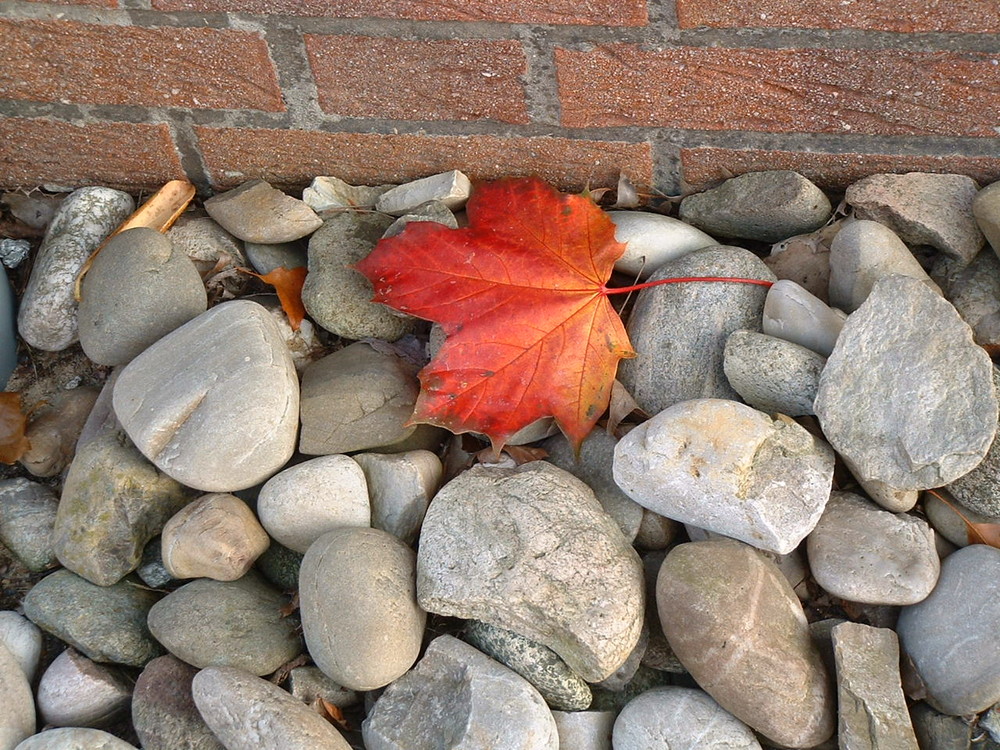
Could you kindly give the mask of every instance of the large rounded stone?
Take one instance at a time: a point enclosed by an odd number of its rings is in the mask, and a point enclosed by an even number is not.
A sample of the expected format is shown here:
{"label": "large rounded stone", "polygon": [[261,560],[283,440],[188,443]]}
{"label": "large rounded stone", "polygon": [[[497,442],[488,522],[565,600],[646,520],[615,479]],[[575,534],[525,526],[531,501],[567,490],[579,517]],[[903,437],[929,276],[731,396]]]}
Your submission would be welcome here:
{"label": "large rounded stone", "polygon": [[753,331],[735,331],[727,340],[724,352],[724,370],[730,384],[750,406],[769,414],[780,413],[795,417],[813,414],[813,404],[820,377],[826,359],[819,354],[795,343]]}
{"label": "large rounded stone", "polygon": [[730,713],[774,742],[792,748],[811,748],[830,738],[836,726],[835,702],[831,682],[822,660],[810,637],[808,623],[795,593],[778,568],[761,553],[737,541],[722,540],[682,544],[668,553],[657,579],[656,598],[663,631],[678,658],[702,688]]}
{"label": "large rounded stone", "polygon": [[253,748],[280,748],[284,750],[350,750],[351,746],[332,725],[307,706],[277,686],[248,672],[230,667],[210,667],[200,671],[193,679],[192,690],[194,700],[204,720],[227,749],[234,750],[249,750]]}
{"label": "large rounded stone", "polygon": [[153,228],[137,227],[118,234],[105,245],[83,279],[78,317],[80,344],[91,361],[106,365],[116,365],[128,362],[157,340],[205,311],[207,306],[206,289],[194,265],[183,252],[174,249],[169,239]]}
{"label": "large rounded stone", "polygon": [[291,457],[295,446],[299,402],[298,381],[291,357],[272,316],[261,306],[249,301],[235,300],[214,307],[157,342],[126,366],[120,375],[113,394],[114,411],[137,448],[162,471],[186,485],[208,492],[229,492],[250,487],[269,477]]}
{"label": "large rounded stone", "polygon": [[0,708],[0,749],[11,750],[20,742],[34,733],[36,728],[36,713],[31,687],[16,658],[4,645],[0,644],[0,695],[4,696]]}
{"label": "large rounded stone", "polygon": [[30,737],[17,745],[16,750],[137,750],[134,746],[112,734],[99,729],[91,728],[56,728],[46,730]]}
{"label": "large rounded stone", "polygon": [[339,684],[357,690],[372,690],[390,683],[408,670],[418,658],[427,614],[417,605],[415,589],[415,556],[412,550],[389,533],[375,529],[343,527],[324,534],[309,549],[302,562],[299,593],[303,632],[310,655],[323,672]]}
{"label": "large rounded stone", "polygon": [[644,692],[629,702],[621,712],[614,724],[613,737],[614,750],[645,750],[657,746],[674,750],[760,750],[760,745],[750,728],[727,712],[707,694],[700,690],[681,687],[660,687]]}
{"label": "large rounded stone", "polygon": [[895,490],[917,490],[945,485],[975,468],[987,453],[997,429],[998,404],[992,380],[992,364],[986,352],[974,343],[971,330],[951,305],[918,280],[896,274],[877,281],[865,303],[849,317],[822,374],[814,407],[825,435],[860,479],[877,481]]}
{"label": "large rounded stone", "polygon": [[589,488],[574,476],[545,462],[533,462],[514,469],[477,466],[452,480],[434,497],[422,527],[418,557],[417,599],[426,611],[483,621],[511,630],[549,647],[587,681],[602,681],[624,663],[640,638],[643,613],[643,583],[641,562],[613,520],[602,509]]}
{"label": "large rounded stone", "polygon": [[37,702],[43,724],[60,727],[98,727],[107,726],[127,711],[132,691],[132,683],[118,670],[92,661],[72,649],[66,649],[49,665],[38,683]]}

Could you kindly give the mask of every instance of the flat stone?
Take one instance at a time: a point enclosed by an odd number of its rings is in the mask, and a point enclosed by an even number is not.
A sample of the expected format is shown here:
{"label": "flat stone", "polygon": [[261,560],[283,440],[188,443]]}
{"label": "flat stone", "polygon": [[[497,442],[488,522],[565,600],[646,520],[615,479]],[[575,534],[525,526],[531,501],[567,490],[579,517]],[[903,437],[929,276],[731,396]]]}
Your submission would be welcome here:
{"label": "flat stone", "polygon": [[813,641],[802,608],[791,587],[775,565],[751,547],[735,541],[723,540],[681,544],[667,555],[657,581],[656,596],[662,628],[674,652],[700,686],[726,710],[774,743],[793,748],[811,748],[827,740],[835,732],[835,701],[826,669]]}
{"label": "flat stone", "polygon": [[295,446],[299,401],[298,380],[290,355],[271,316],[261,306],[243,299],[220,304],[158,341],[126,366],[120,375],[113,394],[114,411],[137,448],[163,472],[186,485],[208,492],[230,492],[256,485],[271,476],[291,457]]}
{"label": "flat stone", "polygon": [[735,331],[728,337],[724,351],[724,370],[729,383],[750,406],[768,414],[782,413],[793,417],[813,414],[813,405],[821,373],[826,361],[823,356],[798,344],[753,331]]}
{"label": "flat stone", "polygon": [[415,556],[412,550],[389,533],[375,529],[343,527],[326,533],[309,548],[301,567],[299,592],[303,631],[310,655],[323,672],[341,685],[356,690],[370,690],[382,687],[404,674],[418,658],[427,614],[417,605],[415,589]]}
{"label": "flat stone", "polygon": [[974,180],[964,175],[920,173],[901,174],[876,174],[855,182],[846,190],[845,201],[854,207],[857,218],[874,220],[889,227],[906,243],[912,245],[929,245],[951,256],[966,262],[970,261],[986,242],[977,225],[973,212],[973,203],[979,188]]}
{"label": "flat stone", "polygon": [[826,591],[847,601],[886,605],[902,605],[913,604],[927,598],[937,582],[940,566],[934,543],[934,534],[926,522],[914,516],[891,513],[860,496],[846,492],[833,492],[819,523],[807,539],[809,566],[817,583]]}
{"label": "flat stone", "polygon": [[257,675],[269,674],[301,652],[302,643],[296,632],[296,618],[283,617],[281,611],[287,602],[284,596],[269,585],[256,573],[252,572],[237,581],[217,581],[209,579],[197,579],[178,588],[156,603],[149,612],[148,623],[150,632],[171,654],[196,667],[219,666],[236,667]]}
{"label": "flat stone", "polygon": [[162,648],[151,635],[146,624],[147,614],[158,598],[158,594],[133,585],[128,581],[122,581],[110,586],[97,586],[67,570],[59,570],[40,580],[23,599],[24,614],[39,627],[65,642],[95,661],[139,667],[162,653]]}
{"label": "flat stone", "polygon": [[51,222],[34,261],[28,283],[21,297],[17,321],[19,334],[30,346],[47,351],[62,351],[78,340],[77,314],[78,306],[74,296],[75,281],[86,260],[108,235],[124,221],[134,209],[134,200],[124,192],[101,187],[86,187],[75,191],[63,201]]}
{"label": "flat stone", "polygon": [[433,200],[418,206],[397,218],[384,232],[383,238],[393,237],[403,232],[407,224],[415,222],[431,222],[438,223],[453,229],[458,229],[458,223],[454,214],[443,201]]}
{"label": "flat stone", "polygon": [[285,750],[350,750],[351,746],[333,726],[311,709],[274,684],[242,670],[230,667],[210,667],[200,671],[192,681],[192,694],[199,711],[207,724],[226,748],[281,748]]}
{"label": "flat stone", "polygon": [[895,490],[923,489],[948,484],[975,468],[985,457],[997,428],[997,399],[992,380],[992,365],[987,354],[973,342],[971,330],[950,304],[918,281],[904,276],[891,276],[877,281],[866,302],[849,317],[821,376],[814,408],[827,439],[861,478],[880,482]]}
{"label": "flat stone", "polygon": [[424,449],[393,454],[363,453],[352,456],[360,467],[366,479],[371,507],[371,526],[394,535],[407,545],[416,541],[425,514],[430,501],[440,486],[443,470],[440,459],[433,453]]}
{"label": "flat stone", "polygon": [[36,712],[31,687],[17,660],[6,647],[0,644],[0,693],[5,698],[0,706],[0,748],[10,750],[36,731]]}
{"label": "flat stone", "polygon": [[19,744],[14,750],[137,750],[134,746],[103,730],[92,728],[58,728],[46,730],[30,737]]}
{"label": "flat stone", "polygon": [[303,201],[317,212],[322,212],[345,208],[358,209],[373,209],[379,196],[396,186],[390,185],[372,186],[354,186],[336,177],[330,176],[317,176],[303,192]]}
{"label": "flat stone", "polygon": [[160,471],[143,456],[120,430],[108,429],[101,436],[82,445],[66,477],[52,535],[53,549],[64,566],[93,583],[103,586],[115,583],[137,568],[140,563],[144,546],[162,530],[168,519],[194,498],[190,490]]}
{"label": "flat stone", "polygon": [[357,704],[360,699],[359,693],[336,683],[315,666],[295,667],[289,673],[289,689],[292,695],[304,702],[311,705],[321,698],[325,701],[341,708],[347,707]]}
{"label": "flat stone", "polygon": [[795,236],[774,244],[769,255],[763,258],[764,262],[780,280],[788,280],[795,283],[823,302],[828,303],[830,269],[829,265],[830,245],[842,225],[842,221],[835,221],[814,232]]}
{"label": "flat stone", "polygon": [[52,532],[55,522],[59,501],[58,496],[47,486],[22,478],[16,478],[0,481],[0,541],[30,570],[37,573],[55,566],[57,561],[52,545]]}
{"label": "flat stone", "polygon": [[680,218],[714,236],[739,238],[770,242],[774,242],[819,229],[831,216],[832,208],[829,200],[817,186],[800,174],[790,171],[764,171],[747,173],[727,180],[716,188],[687,196],[681,203],[679,213]]}
{"label": "flat stone", "polygon": [[236,188],[214,196],[204,202],[204,206],[209,215],[225,229],[240,240],[261,243],[276,243],[292,241],[312,233],[322,225],[322,221],[308,205],[274,188],[267,182],[258,179],[246,182]]}
{"label": "flat stone", "polygon": [[[694,398],[717,398],[738,399],[738,395],[728,383],[723,370],[723,353],[726,339],[735,329],[759,330],[766,290],[763,286],[738,283],[685,283],[648,288],[639,292],[626,329],[638,356],[620,362],[618,378],[647,413],[656,413],[678,402]],[[736,277],[775,281],[774,276],[757,256],[741,248],[719,246],[694,251],[662,266],[650,277],[650,281],[673,277]]]}
{"label": "flat stone", "polygon": [[224,581],[236,580],[244,576],[255,561],[269,547],[270,539],[254,513],[244,501],[231,494],[215,493],[203,496],[183,507],[168,520],[162,531],[162,561],[169,574],[176,579],[204,577]]}
{"label": "flat stone", "polygon": [[11,191],[0,194],[0,202],[7,208],[11,215],[34,229],[45,229],[54,216],[60,204],[67,196],[63,194],[56,194],[52,195],[39,192],[28,194],[21,192]]}
{"label": "flat stone", "polygon": [[136,681],[131,706],[133,726],[144,750],[176,750],[181,747],[190,750],[223,750],[223,746],[211,731],[199,713],[192,695],[191,682],[199,670],[170,655],[164,655],[149,662]]}
{"label": "flat stone", "polygon": [[94,662],[72,649],[66,649],[51,663],[42,676],[38,686],[37,697],[38,710],[43,723],[51,726],[62,727],[99,727],[106,726],[127,712],[132,695],[132,683],[120,671]]}
{"label": "flat stone", "polygon": [[853,312],[865,301],[877,280],[893,274],[906,276],[920,280],[933,291],[940,293],[939,287],[934,283],[903,241],[890,229],[877,221],[857,220],[846,223],[832,241],[830,255],[830,303],[847,312]]}
{"label": "flat stone", "polygon": [[775,419],[744,404],[718,399],[701,399],[678,403],[635,428],[619,442],[615,452],[614,477],[619,486],[637,502],[659,514],[781,554],[792,551],[816,525],[828,500],[835,459],[829,447],[787,417]]}
{"label": "flat stone", "polygon": [[626,660],[640,637],[643,611],[643,584],[640,560],[612,519],[601,508],[589,487],[572,475],[545,462],[532,462],[513,469],[475,467],[459,475],[438,492],[428,511],[421,531],[417,568],[418,602],[428,612],[479,620],[511,630],[549,647],[585,680],[598,681],[608,677]]}
{"label": "flat stone", "polygon": [[[995,636],[1000,624],[1000,600],[983,594],[992,590],[1000,570],[1000,550],[983,545],[970,545],[954,552],[942,562],[938,583],[931,595],[919,603],[903,608],[898,620],[897,631],[902,647],[912,660],[927,689],[929,702],[944,713],[959,716],[977,713],[1000,701],[1000,643]],[[956,662],[955,654],[969,655],[966,659]]]}
{"label": "flat stone", "polygon": [[138,227],[115,235],[100,252],[82,281],[78,319],[80,343],[87,356],[97,364],[116,365],[127,363],[162,337],[205,311],[207,307],[207,294],[199,273],[185,254],[172,247],[170,240],[153,228]]}
{"label": "flat stone", "polygon": [[615,270],[639,280],[644,280],[665,262],[678,258],[694,250],[717,245],[716,240],[701,230],[673,217],[640,211],[608,211],[607,215],[615,225],[615,239],[626,246],[623,255],[614,265]]}
{"label": "flat stone", "polygon": [[899,648],[896,634],[890,629],[872,627],[858,623],[844,622],[832,628],[833,642],[837,673],[839,716],[839,744],[846,750],[877,750],[881,748],[897,748],[901,750],[919,750],[911,722],[899,676]]}
{"label": "flat stone", "polygon": [[462,635],[465,640],[487,655],[516,672],[534,686],[552,709],[568,711],[582,711],[590,705],[592,696],[589,686],[577,675],[550,649],[514,632],[475,620],[467,621]]}
{"label": "flat stone", "polygon": [[760,750],[760,745],[750,728],[725,710],[704,691],[684,687],[660,687],[647,691],[630,701],[620,713],[614,725],[613,741],[615,750],[646,750],[656,745],[673,750],[698,750],[703,747],[719,750]]}
{"label": "flat stone", "polygon": [[1000,182],[995,182],[978,191],[972,203],[972,212],[978,227],[985,236],[995,253],[1000,246]]}
{"label": "flat stone", "polygon": [[832,352],[847,316],[842,311],[829,307],[826,303],[793,281],[780,279],[767,291],[762,318],[762,333],[798,344],[826,357]]}
{"label": "flat stone", "polygon": [[419,390],[415,365],[394,354],[377,350],[368,344],[359,342],[333,353],[307,367],[302,378],[300,452],[311,455],[326,455],[382,448],[404,440],[414,434],[415,427],[404,426],[412,414]]}
{"label": "flat stone", "polygon": [[400,216],[425,203],[434,200],[443,202],[449,209],[456,211],[463,208],[472,191],[471,182],[465,174],[457,170],[453,170],[409,182],[390,189],[378,197],[375,206],[376,210],[383,213]]}
{"label": "flat stone", "polygon": [[29,683],[33,683],[39,663],[42,647],[42,635],[40,629],[24,616],[15,611],[0,611],[0,644],[7,648],[18,664]]}
{"label": "flat stone", "polygon": [[456,638],[443,634],[432,641],[417,666],[387,688],[362,724],[363,739],[368,750],[431,750],[441,747],[445,737],[452,747],[499,748],[506,750],[557,750],[559,743],[555,721],[539,693],[522,677]]}
{"label": "flat stone", "polygon": [[566,712],[553,710],[552,715],[556,724],[559,740],[559,747],[577,750],[612,750],[612,741],[611,737],[616,715],[614,711],[584,711]]}
{"label": "flat stone", "polygon": [[577,455],[567,439],[561,435],[546,440],[542,447],[548,452],[547,461],[581,479],[594,493],[605,512],[615,520],[627,540],[632,543],[638,534],[643,520],[643,508],[620,489],[613,479],[612,470],[617,439],[603,430],[594,429],[584,440]]}
{"label": "flat stone", "polygon": [[395,341],[413,329],[413,318],[400,315],[386,306],[372,301],[374,294],[371,282],[359,272],[350,267],[369,255],[377,242],[392,223],[392,218],[383,214],[348,211],[334,215],[310,238],[308,253],[308,274],[302,290],[302,301],[309,316],[321,327],[341,337],[356,340],[369,337]]}

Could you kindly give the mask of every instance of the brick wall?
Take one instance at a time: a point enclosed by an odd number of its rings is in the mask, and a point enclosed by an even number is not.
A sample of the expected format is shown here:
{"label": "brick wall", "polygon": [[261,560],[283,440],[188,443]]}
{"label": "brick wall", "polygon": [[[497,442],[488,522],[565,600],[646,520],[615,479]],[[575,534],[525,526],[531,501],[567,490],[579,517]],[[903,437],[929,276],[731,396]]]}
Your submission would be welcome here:
{"label": "brick wall", "polygon": [[985,183],[1000,179],[1000,3],[996,0],[67,0],[62,2],[1,1],[0,6],[0,187],[111,185],[144,190],[184,174],[202,187],[222,188],[259,176],[287,188],[299,188],[321,173],[360,183],[395,182],[457,167],[479,178],[536,173],[566,188],[612,183],[622,170],[638,184],[672,194],[742,172],[770,168],[794,168],[833,190],[872,172],[922,170],[966,173]]}

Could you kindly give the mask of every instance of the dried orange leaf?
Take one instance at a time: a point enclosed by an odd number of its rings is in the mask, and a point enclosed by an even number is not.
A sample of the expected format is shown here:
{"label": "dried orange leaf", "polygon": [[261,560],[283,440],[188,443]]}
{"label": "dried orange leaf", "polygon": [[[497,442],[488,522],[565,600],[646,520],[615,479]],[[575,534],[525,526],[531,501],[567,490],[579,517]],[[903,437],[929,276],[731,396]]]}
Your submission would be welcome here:
{"label": "dried orange leaf", "polygon": [[939,492],[931,489],[926,491],[940,500],[961,518],[967,528],[967,539],[969,544],[980,544],[1000,548],[1000,524],[984,523],[974,523],[961,512],[956,505],[948,500]]}
{"label": "dried orange leaf", "polygon": [[306,267],[300,267],[289,269],[279,266],[267,274],[262,275],[240,266],[239,270],[258,278],[274,287],[282,307],[288,318],[293,330],[298,330],[306,313],[302,299],[302,291],[308,271]]}
{"label": "dried orange leaf", "polygon": [[318,703],[322,708],[325,715],[328,720],[338,725],[346,730],[352,729],[340,708],[319,696]]}
{"label": "dried orange leaf", "polygon": [[8,464],[16,463],[31,446],[25,435],[27,424],[27,415],[23,412],[21,404],[21,394],[14,392],[1,392],[0,397],[0,462]]}

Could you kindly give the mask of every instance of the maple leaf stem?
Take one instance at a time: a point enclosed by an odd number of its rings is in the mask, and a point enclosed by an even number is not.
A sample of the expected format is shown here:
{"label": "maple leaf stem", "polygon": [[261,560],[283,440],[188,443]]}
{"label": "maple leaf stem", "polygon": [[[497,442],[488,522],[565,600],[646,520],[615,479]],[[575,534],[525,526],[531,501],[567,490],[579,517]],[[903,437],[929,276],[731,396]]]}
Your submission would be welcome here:
{"label": "maple leaf stem", "polygon": [[677,283],[696,282],[727,282],[751,284],[769,287],[774,283],[766,280],[732,277],[677,277],[657,280],[624,287],[611,288],[603,287],[602,294],[616,294],[627,293],[661,285]]}

